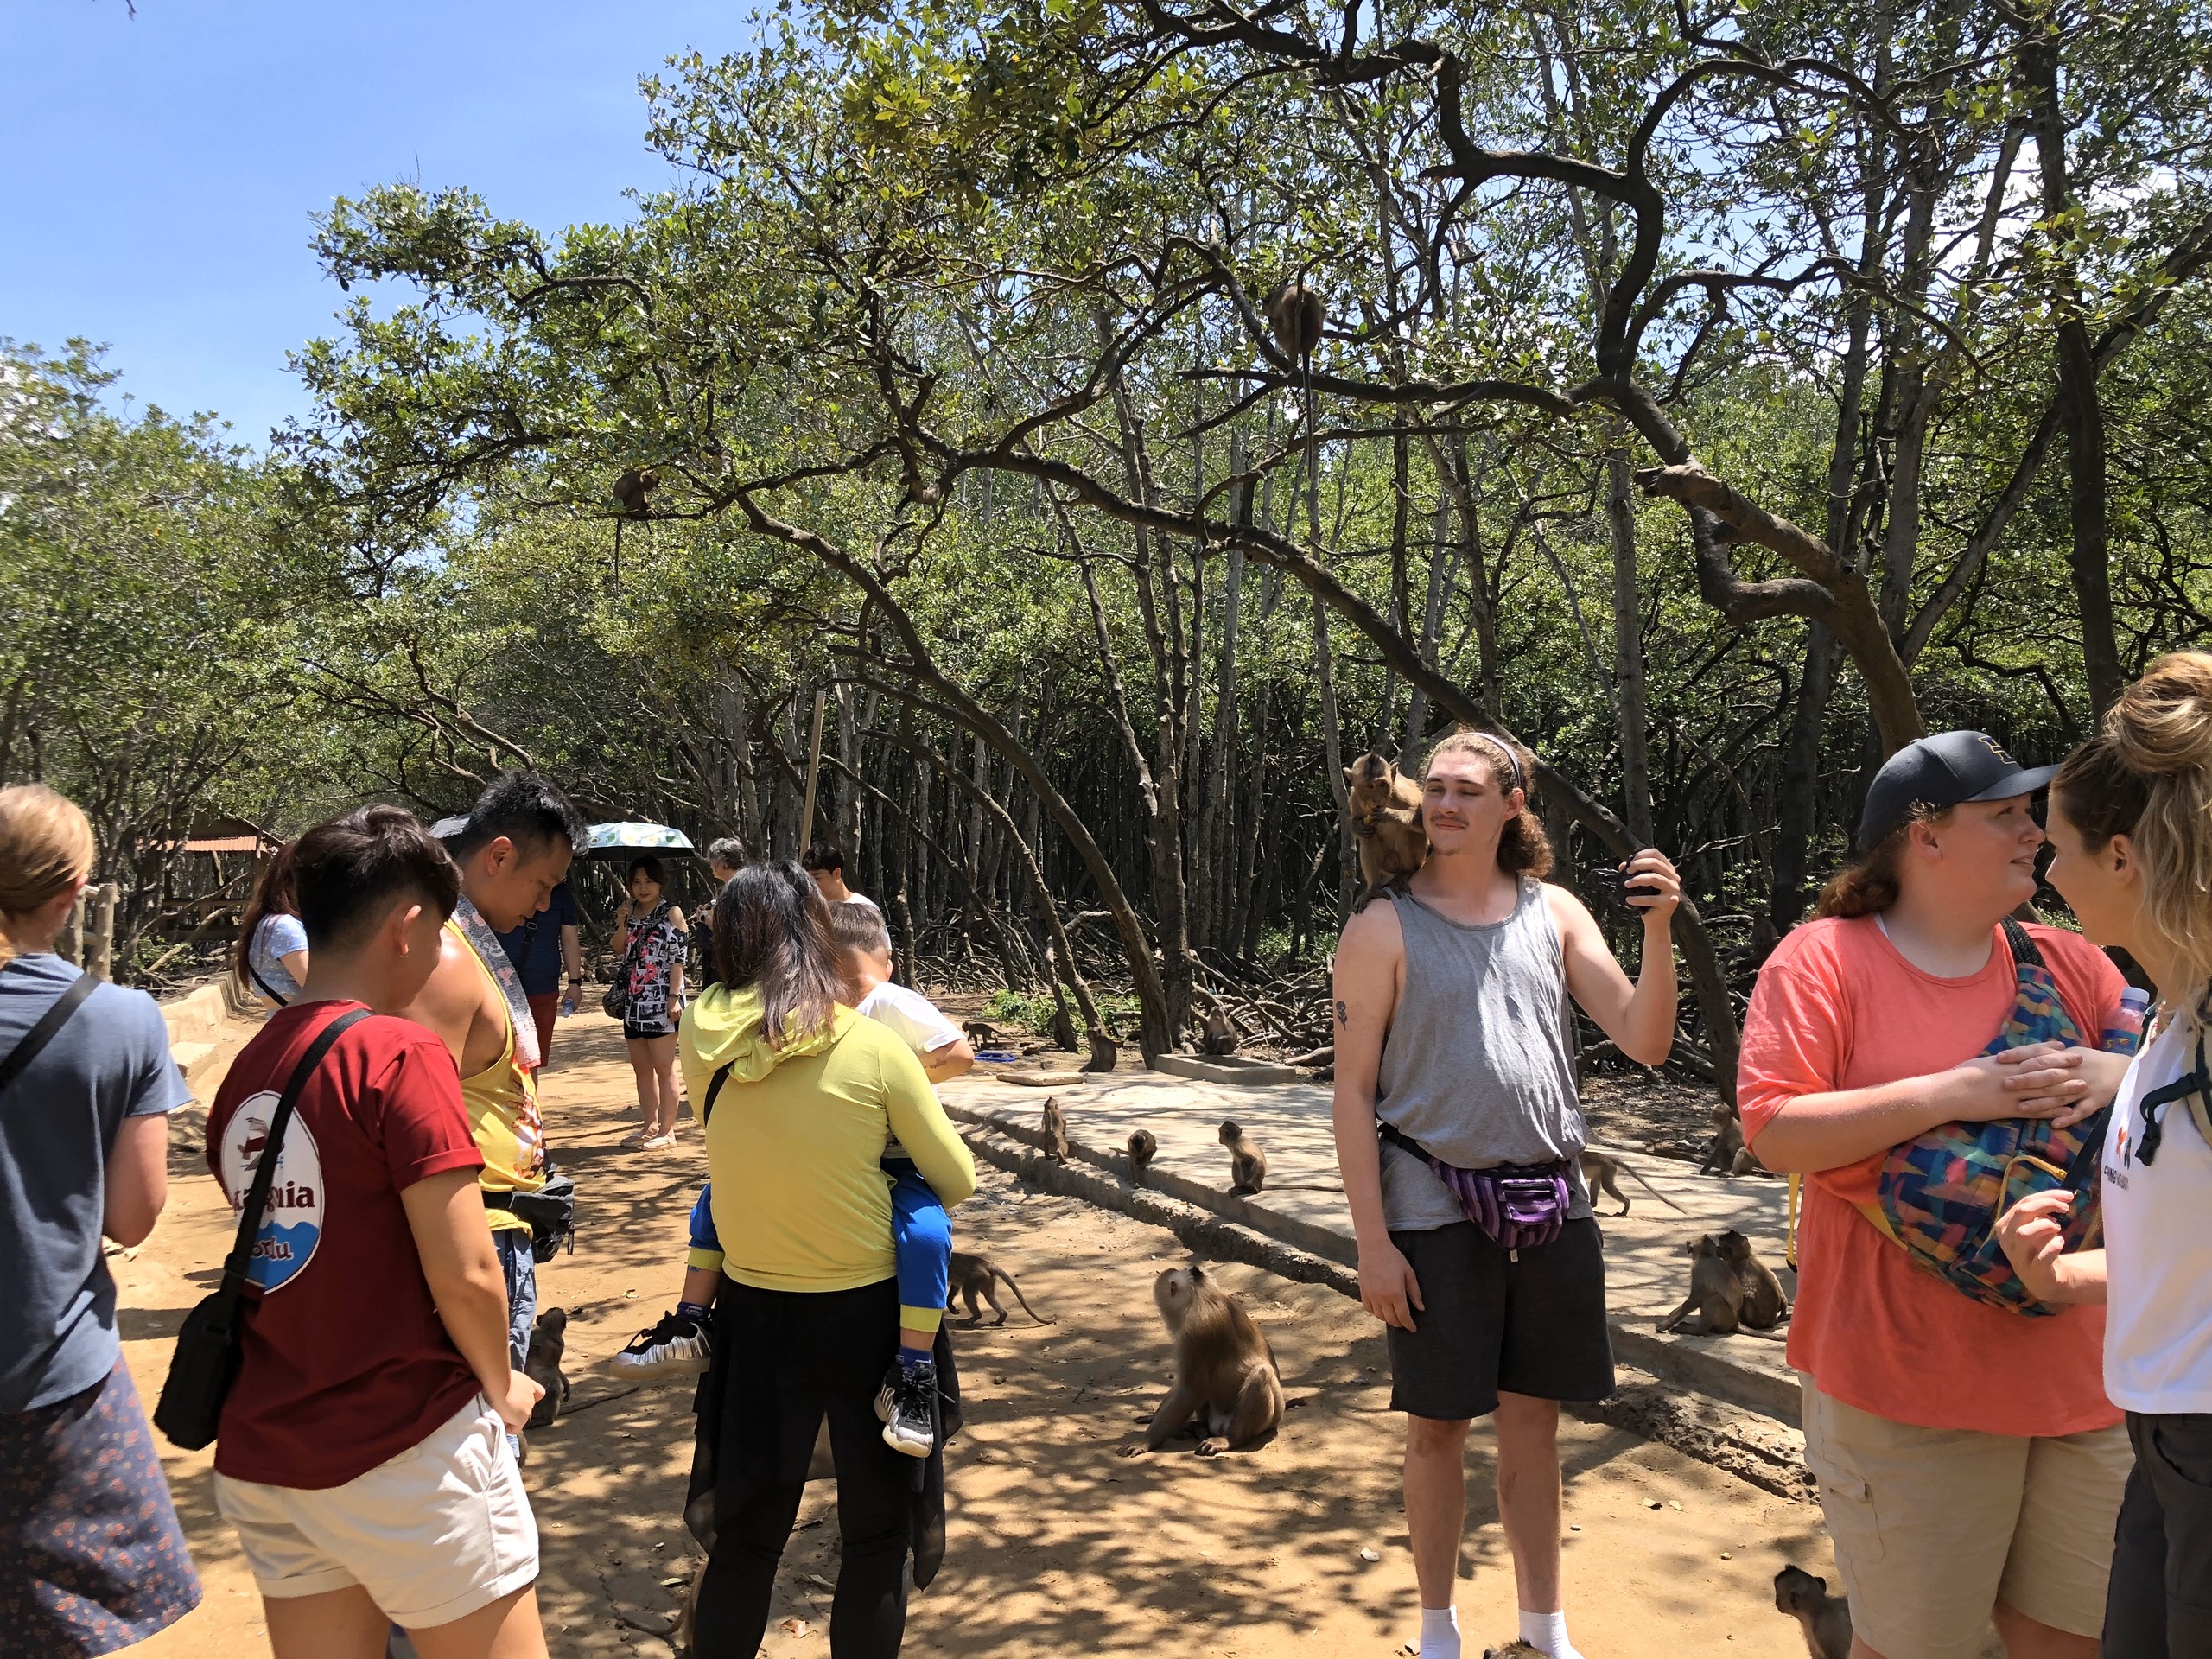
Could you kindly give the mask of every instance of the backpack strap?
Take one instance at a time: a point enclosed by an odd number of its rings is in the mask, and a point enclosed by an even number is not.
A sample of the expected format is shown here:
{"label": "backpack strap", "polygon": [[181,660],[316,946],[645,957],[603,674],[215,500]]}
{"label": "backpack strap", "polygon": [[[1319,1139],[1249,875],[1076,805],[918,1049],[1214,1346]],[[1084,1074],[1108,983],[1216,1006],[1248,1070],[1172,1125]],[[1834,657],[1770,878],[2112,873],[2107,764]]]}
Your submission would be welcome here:
{"label": "backpack strap", "polygon": [[100,982],[89,972],[81,972],[0,1061],[0,1093],[4,1091],[67,1022]]}
{"label": "backpack strap", "polygon": [[718,1069],[713,1076],[700,1110],[699,1120],[702,1134],[709,1119],[718,1095],[731,1074],[734,1062],[733,1061]]}
{"label": "backpack strap", "polygon": [[2030,965],[2050,971],[2037,947],[2024,925],[2009,914],[2000,924],[2017,969],[2023,965]]}
{"label": "backpack strap", "polygon": [[2135,1156],[2145,1166],[2152,1164],[2162,1144],[2164,1125],[2157,1114],[2161,1107],[2183,1100],[2202,1135],[2212,1145],[2212,1072],[2208,1072],[2205,1033],[2201,1027],[2196,1038],[2194,1065],[2174,1082],[2144,1095],[2139,1103],[2143,1126],[2142,1138]]}

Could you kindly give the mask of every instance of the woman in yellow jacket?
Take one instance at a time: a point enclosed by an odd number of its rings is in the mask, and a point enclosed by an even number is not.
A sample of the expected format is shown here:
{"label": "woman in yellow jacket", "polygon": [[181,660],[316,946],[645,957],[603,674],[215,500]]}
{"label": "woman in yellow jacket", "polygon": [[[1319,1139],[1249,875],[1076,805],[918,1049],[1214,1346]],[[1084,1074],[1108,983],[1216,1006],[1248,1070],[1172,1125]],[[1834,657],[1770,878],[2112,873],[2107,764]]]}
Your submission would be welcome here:
{"label": "woman in yellow jacket", "polygon": [[890,1029],[842,1006],[826,906],[806,873],[789,861],[741,868],[717,898],[711,927],[721,980],[685,1010],[677,1044],[690,1098],[700,1103],[722,1266],[714,1314],[714,1363],[702,1390],[702,1465],[711,1471],[711,1506],[695,1470],[693,1528],[712,1538],[696,1613],[694,1650],[703,1656],[755,1654],[766,1627],[774,1575],[798,1507],[810,1452],[825,1415],[837,1473],[842,1560],[832,1608],[831,1650],[839,1659],[891,1659],[899,1649],[906,1611],[905,1567],[915,1506],[931,1469],[887,1446],[876,1415],[876,1395],[896,1356],[899,1324],[885,1147],[893,1137],[948,1207],[974,1192],[974,1165],[909,1047]]}

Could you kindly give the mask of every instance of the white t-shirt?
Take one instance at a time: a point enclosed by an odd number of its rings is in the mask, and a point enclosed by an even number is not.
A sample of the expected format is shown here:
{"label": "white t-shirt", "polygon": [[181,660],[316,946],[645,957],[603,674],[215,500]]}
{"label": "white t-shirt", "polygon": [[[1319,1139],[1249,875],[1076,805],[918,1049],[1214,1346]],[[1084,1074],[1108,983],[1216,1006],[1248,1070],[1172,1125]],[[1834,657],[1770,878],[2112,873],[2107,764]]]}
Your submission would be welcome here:
{"label": "white t-shirt", "polygon": [[2101,1193],[2108,1277],[2104,1369],[2107,1393],[2114,1404],[2134,1413],[2160,1414],[2212,1412],[2212,1153],[2183,1099],[2158,1108],[2162,1138],[2153,1164],[2141,1162],[2140,1097],[2177,1079],[2194,1057],[2196,1036],[2176,1019],[2137,1056],[2116,1097],[2101,1163]]}
{"label": "white t-shirt", "polygon": [[910,988],[886,982],[857,1004],[857,1012],[890,1027],[919,1058],[962,1038],[963,1033],[926,999]]}
{"label": "white t-shirt", "polygon": [[849,891],[845,898],[836,902],[849,905],[860,905],[864,906],[880,915],[880,909],[873,899],[856,892]]}

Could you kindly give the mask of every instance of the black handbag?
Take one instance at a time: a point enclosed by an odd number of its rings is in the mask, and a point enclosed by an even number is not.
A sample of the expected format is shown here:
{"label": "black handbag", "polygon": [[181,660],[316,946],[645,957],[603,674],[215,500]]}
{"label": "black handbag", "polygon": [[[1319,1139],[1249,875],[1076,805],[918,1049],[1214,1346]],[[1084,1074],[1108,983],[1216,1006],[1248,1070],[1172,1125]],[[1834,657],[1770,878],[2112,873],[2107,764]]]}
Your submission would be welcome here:
{"label": "black handbag", "polygon": [[174,1445],[186,1451],[200,1450],[216,1440],[224,1402],[238,1372],[241,1357],[240,1309],[257,1236],[268,1205],[283,1137],[301,1092],[343,1032],[370,1016],[370,1009],[358,1008],[338,1016],[323,1028],[296,1067],[278,1103],[241,1212],[238,1234],[225,1263],[220,1286],[191,1310],[181,1327],[152,1421]]}

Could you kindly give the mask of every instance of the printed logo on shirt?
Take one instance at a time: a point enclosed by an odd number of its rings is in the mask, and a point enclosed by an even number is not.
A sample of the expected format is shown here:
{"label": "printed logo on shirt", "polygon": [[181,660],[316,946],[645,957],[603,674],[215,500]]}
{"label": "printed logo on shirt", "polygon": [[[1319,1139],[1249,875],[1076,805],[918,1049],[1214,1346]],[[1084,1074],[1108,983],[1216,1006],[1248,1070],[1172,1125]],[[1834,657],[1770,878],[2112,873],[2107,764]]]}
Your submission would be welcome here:
{"label": "printed logo on shirt", "polygon": [[[318,1244],[323,1226],[324,1194],[318,1147],[306,1123],[295,1114],[286,1130],[272,1181],[268,1209],[254,1242],[248,1274],[251,1282],[270,1292],[281,1287],[308,1265]],[[219,1151],[219,1178],[236,1213],[242,1206],[267,1145],[269,1127],[281,1099],[274,1091],[262,1091],[242,1103],[228,1119]]]}
{"label": "printed logo on shirt", "polygon": [[2129,1177],[2126,1171],[2132,1159],[2132,1144],[2127,1127],[2122,1124],[2116,1132],[2114,1148],[2118,1156],[2118,1166],[2109,1161],[2103,1166],[2102,1173],[2105,1179],[2123,1192],[2129,1189]]}

